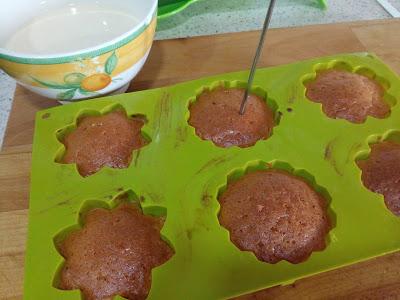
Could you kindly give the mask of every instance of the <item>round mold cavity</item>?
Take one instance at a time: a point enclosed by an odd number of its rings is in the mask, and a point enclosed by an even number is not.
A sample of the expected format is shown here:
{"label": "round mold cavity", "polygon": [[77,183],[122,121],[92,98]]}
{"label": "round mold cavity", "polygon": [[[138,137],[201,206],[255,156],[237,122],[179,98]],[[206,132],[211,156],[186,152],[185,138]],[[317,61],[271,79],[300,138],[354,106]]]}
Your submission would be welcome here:
{"label": "round mold cavity", "polygon": [[[388,200],[387,196],[384,192],[380,192],[375,190],[371,187],[367,186],[363,179],[363,171],[360,165],[361,162],[367,162],[370,158],[372,147],[375,145],[386,142],[392,142],[398,144],[400,147],[400,130],[391,129],[384,133],[380,135],[378,134],[372,135],[368,137],[363,145],[363,149],[356,153],[354,160],[356,165],[360,172],[360,184],[365,188],[373,193],[379,195],[381,200],[383,201],[388,212],[400,217],[400,209],[396,210],[390,208],[390,205],[388,205]],[[398,184],[400,184],[400,175],[399,173]],[[382,171],[381,167],[378,171]],[[400,164],[400,161],[397,163]],[[384,188],[387,190],[387,187]],[[397,205],[400,206],[400,203]]]}
{"label": "round mold cavity", "polygon": [[[91,211],[95,209],[104,209],[110,211],[118,207],[119,205],[128,204],[136,205],[144,215],[149,215],[163,219],[164,224],[167,217],[167,208],[160,206],[142,206],[143,197],[139,197],[131,190],[125,190],[118,193],[115,197],[108,201],[98,200],[88,200],[84,202],[80,209],[77,220],[77,224],[71,226],[63,229],[53,237],[53,243],[59,255],[62,257],[61,245],[66,238],[72,233],[80,230],[84,228],[86,216]],[[60,288],[60,277],[65,265],[65,257],[64,257],[56,269],[52,284],[54,288],[58,289],[63,292],[68,293],[78,290],[64,290]],[[171,242],[162,234],[160,229],[160,237],[168,246],[172,251],[172,256],[164,263],[152,269],[154,271],[155,269],[162,268],[172,257],[175,253],[175,250]],[[81,290],[81,299],[86,299],[85,298]],[[112,298],[118,297],[116,295]]]}
{"label": "round mold cavity", "polygon": [[350,63],[338,60],[333,60],[325,63],[319,63],[313,66],[313,71],[301,77],[301,80],[304,91],[303,96],[306,100],[314,103],[320,105],[322,114],[329,118],[339,120],[343,120],[357,125],[365,123],[369,118],[377,118],[370,115],[367,115],[364,121],[360,123],[350,121],[346,119],[332,118],[328,116],[323,110],[323,104],[309,99],[306,94],[307,94],[307,85],[310,83],[315,81],[319,73],[323,71],[332,70],[338,70],[356,74],[362,75],[372,80],[378,84],[383,90],[383,101],[388,105],[390,109],[388,114],[381,118],[376,119],[384,119],[390,117],[391,109],[397,104],[397,100],[395,96],[390,93],[391,83],[385,78],[381,76],[373,70],[366,66],[359,65],[357,66],[352,66]]}
{"label": "round mold cavity", "polygon": [[128,118],[132,118],[140,120],[143,122],[143,126],[141,130],[141,137],[145,140],[145,145],[140,148],[133,150],[131,155],[129,164],[127,168],[131,165],[132,157],[134,157],[134,153],[139,151],[151,143],[151,138],[146,132],[146,128],[148,121],[145,115],[141,114],[132,114],[128,115],[125,108],[119,103],[107,106],[103,109],[101,111],[85,109],[81,110],[74,119],[74,121],[66,126],[55,131],[55,133],[57,140],[61,145],[57,151],[55,155],[54,161],[59,164],[67,165],[71,165],[78,174],[82,177],[88,177],[100,172],[105,169],[117,170],[114,168],[104,166],[98,171],[86,176],[82,174],[77,164],[72,162],[72,164],[63,162],[63,159],[67,151],[64,142],[65,137],[72,132],[77,129],[81,120],[86,117],[107,115],[109,113],[117,111],[122,111]]}
{"label": "round mold cavity", "polygon": [[[331,207],[332,198],[327,190],[321,186],[317,184],[315,177],[305,170],[303,169],[296,169],[286,162],[275,160],[267,163],[263,161],[258,160],[249,162],[243,167],[232,170],[227,176],[227,180],[225,184],[219,187],[217,195],[218,210],[217,215],[218,221],[221,227],[229,233],[230,242],[236,247],[238,251],[249,252],[261,262],[273,264],[278,263],[285,260],[290,263],[295,264],[307,261],[314,252],[324,251],[329,245],[331,241],[330,233],[336,226],[336,215]],[[220,216],[221,206],[219,199],[226,190],[229,184],[235,182],[247,174],[264,170],[273,170],[284,171],[292,175],[301,179],[305,182],[324,200],[326,209],[326,214],[329,227],[324,238],[324,245],[322,248],[313,250],[305,259],[298,262],[292,262],[283,258],[274,262],[265,262],[256,256],[252,250],[243,250],[232,241],[231,232],[220,223]]]}
{"label": "round mold cavity", "polygon": [[186,121],[192,130],[192,134],[203,141],[212,143],[215,146],[222,148],[227,148],[236,147],[245,148],[252,147],[259,142],[268,140],[273,134],[274,128],[279,125],[281,114],[278,105],[275,100],[271,99],[268,94],[265,90],[258,86],[253,86],[250,90],[250,94],[254,94],[264,100],[268,108],[272,111],[273,115],[273,120],[274,124],[270,132],[269,136],[263,139],[260,139],[250,145],[243,146],[237,145],[233,145],[225,147],[218,145],[210,139],[204,139],[200,137],[198,133],[196,128],[189,122],[191,114],[190,110],[192,103],[193,105],[204,92],[211,92],[219,88],[232,89],[246,89],[247,83],[243,81],[217,81],[208,86],[204,86],[196,90],[195,96],[189,98],[187,104],[187,108]]}

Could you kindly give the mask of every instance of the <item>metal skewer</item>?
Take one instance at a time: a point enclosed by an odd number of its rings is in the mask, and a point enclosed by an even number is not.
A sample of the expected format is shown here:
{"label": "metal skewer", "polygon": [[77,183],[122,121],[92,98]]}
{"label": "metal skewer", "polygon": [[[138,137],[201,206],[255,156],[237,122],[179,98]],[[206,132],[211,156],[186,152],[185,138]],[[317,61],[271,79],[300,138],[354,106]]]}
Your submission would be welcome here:
{"label": "metal skewer", "polygon": [[245,94],[241,104],[240,111],[239,110],[240,115],[243,115],[245,111],[246,105],[248,98],[249,92],[253,83],[253,81],[256,69],[264,44],[266,33],[268,29],[270,22],[272,16],[273,10],[276,0],[271,0],[269,6],[266,17],[261,34],[260,40],[257,49],[249,75],[248,82],[245,92]]}

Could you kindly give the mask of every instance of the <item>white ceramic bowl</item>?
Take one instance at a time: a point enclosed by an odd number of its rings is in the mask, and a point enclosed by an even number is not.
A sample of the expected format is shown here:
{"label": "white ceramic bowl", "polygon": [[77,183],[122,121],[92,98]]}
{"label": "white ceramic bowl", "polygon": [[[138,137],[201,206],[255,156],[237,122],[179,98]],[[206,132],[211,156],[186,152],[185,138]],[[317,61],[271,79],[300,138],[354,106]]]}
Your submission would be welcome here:
{"label": "white ceramic bowl", "polygon": [[15,0],[3,2],[0,12],[0,68],[17,80],[20,84],[41,95],[62,101],[73,101],[108,94],[128,87],[129,83],[138,73],[147,59],[153,41],[157,18],[157,0]]}

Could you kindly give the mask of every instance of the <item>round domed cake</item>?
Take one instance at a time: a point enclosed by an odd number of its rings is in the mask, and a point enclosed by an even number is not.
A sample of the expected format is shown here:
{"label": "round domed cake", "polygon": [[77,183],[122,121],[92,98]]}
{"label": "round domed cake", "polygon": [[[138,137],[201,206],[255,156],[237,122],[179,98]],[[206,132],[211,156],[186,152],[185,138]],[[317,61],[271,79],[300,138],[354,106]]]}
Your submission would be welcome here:
{"label": "round domed cake", "polygon": [[113,210],[99,209],[94,209],[88,212],[84,221],[84,227],[71,233],[59,246],[59,250],[66,262],[61,270],[59,288],[66,290],[80,289],[86,300],[110,299],[117,295],[132,300],[145,299],[150,291],[151,283],[151,270],[164,263],[174,254],[166,242],[161,239],[160,232],[164,219],[143,215],[138,207],[132,204],[122,204]]}
{"label": "round domed cake", "polygon": [[141,129],[145,122],[139,118],[128,118],[123,111],[118,110],[101,116],[89,116],[85,117],[80,120],[76,129],[70,133],[66,135],[63,141],[66,149],[65,155],[62,159],[62,163],[76,163],[78,168],[79,173],[83,176],[88,176],[95,173],[105,166],[113,168],[125,168],[129,166],[132,156],[132,151],[142,147],[147,143],[141,133]]}
{"label": "round domed cake", "polygon": [[268,138],[271,134],[274,123],[274,114],[263,99],[250,93],[245,112],[242,116],[238,113],[243,99],[245,90],[236,88],[221,88],[210,91],[206,91],[201,94],[195,102],[190,105],[190,115],[189,124],[196,129],[196,134],[201,138],[205,140],[210,140],[216,145],[220,147],[229,147],[233,146],[246,147],[252,146],[259,140]]}
{"label": "round domed cake", "polygon": [[388,209],[395,215],[400,216],[400,144],[393,142],[387,141],[372,145],[370,154],[368,160],[359,161],[358,164],[362,172],[362,182],[371,191],[384,195],[385,203]]}
{"label": "round domed cake", "polygon": [[218,199],[221,207],[219,217],[220,224],[230,232],[230,239],[240,250],[253,252],[259,260],[270,263],[276,263],[282,260],[286,260],[292,263],[299,263],[307,259],[313,251],[323,250],[326,246],[326,237],[331,227],[327,211],[327,204],[324,198],[312,189],[304,180],[285,171],[277,170],[261,170],[246,174],[238,180],[228,184],[227,189]]}
{"label": "round domed cake", "polygon": [[314,102],[321,103],[324,112],[328,117],[336,119],[345,119],[354,123],[364,123],[366,119],[369,115],[376,118],[383,118],[387,117],[390,111],[390,107],[383,99],[384,90],[377,82],[365,76],[345,71],[332,69],[324,71],[318,72],[316,79],[306,85],[306,94],[307,98]]}

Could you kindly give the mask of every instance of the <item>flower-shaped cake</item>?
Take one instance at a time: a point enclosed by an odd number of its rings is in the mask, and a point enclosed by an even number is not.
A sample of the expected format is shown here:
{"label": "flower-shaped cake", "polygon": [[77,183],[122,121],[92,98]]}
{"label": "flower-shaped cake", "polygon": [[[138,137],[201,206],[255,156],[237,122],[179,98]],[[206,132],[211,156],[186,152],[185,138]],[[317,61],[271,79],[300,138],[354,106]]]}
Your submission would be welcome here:
{"label": "flower-shaped cake", "polygon": [[128,203],[123,203],[113,209],[95,208],[89,211],[83,219],[84,226],[80,229],[72,231],[57,247],[61,255],[65,258],[65,262],[60,272],[58,288],[66,290],[80,289],[85,299],[89,300],[98,299],[108,299],[117,295],[130,299],[146,299],[151,286],[151,273],[152,269],[163,264],[173,255],[173,251],[165,241],[161,238],[160,233],[164,220],[163,218],[144,215],[141,210],[136,204]]}
{"label": "flower-shaped cake", "polygon": [[79,173],[85,177],[93,174],[97,172],[102,168],[106,166],[113,168],[127,168],[131,162],[133,150],[138,149],[148,144],[141,131],[145,121],[141,118],[129,118],[123,110],[116,110],[104,115],[98,116],[86,116],[79,119],[76,129],[66,134],[62,141],[66,149],[64,155],[61,160],[61,163],[76,163]]}

